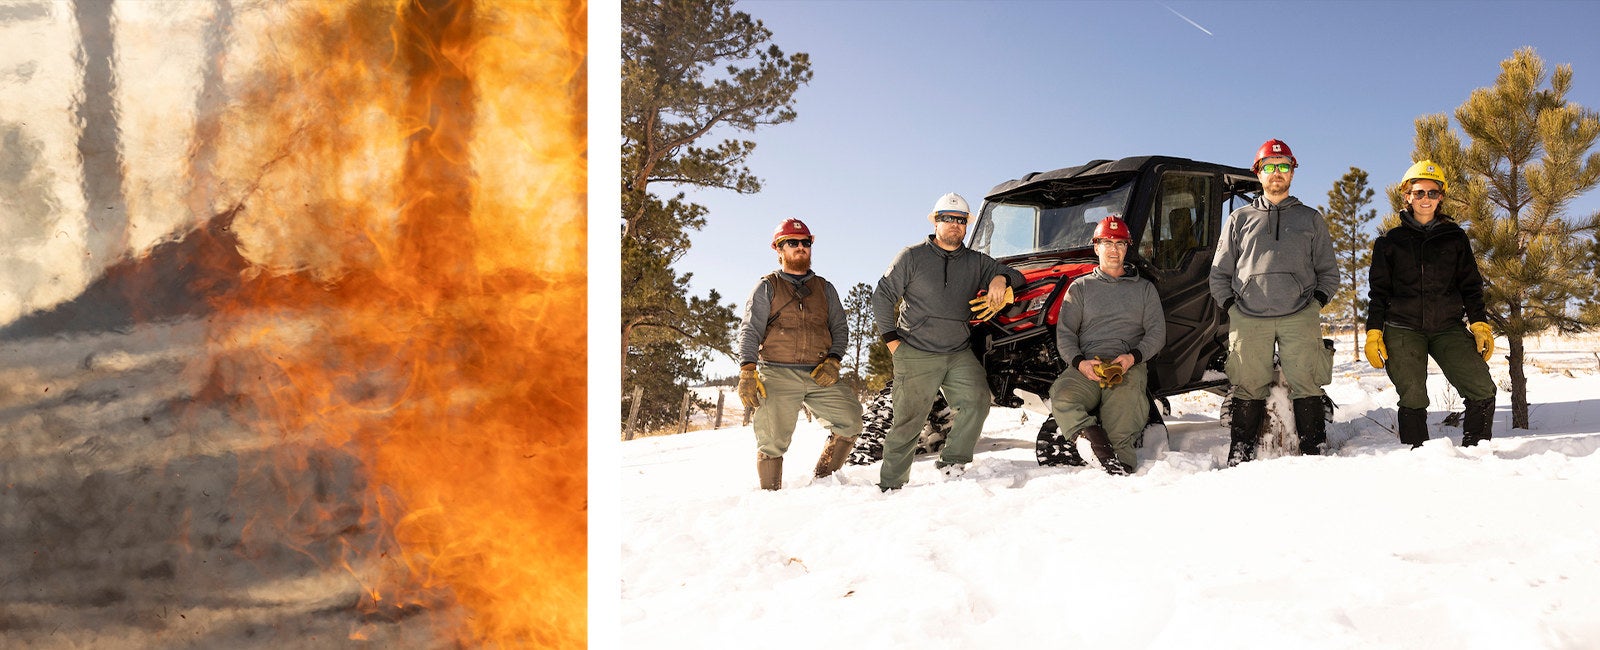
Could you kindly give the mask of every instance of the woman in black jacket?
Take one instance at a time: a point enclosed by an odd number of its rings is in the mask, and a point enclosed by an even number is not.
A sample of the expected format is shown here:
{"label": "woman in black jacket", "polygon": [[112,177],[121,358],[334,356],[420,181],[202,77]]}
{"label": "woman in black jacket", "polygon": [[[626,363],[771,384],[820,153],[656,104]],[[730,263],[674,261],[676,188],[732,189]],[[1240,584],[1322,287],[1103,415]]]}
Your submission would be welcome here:
{"label": "woman in black jacket", "polygon": [[1416,448],[1429,438],[1427,422],[1427,360],[1431,355],[1448,381],[1465,400],[1462,446],[1471,446],[1491,438],[1496,387],[1487,369],[1494,345],[1483,298],[1483,282],[1465,230],[1439,210],[1447,184],[1439,166],[1426,159],[1411,166],[1402,181],[1408,208],[1400,212],[1401,224],[1375,240],[1369,272],[1369,306],[1365,355],[1374,368],[1385,368],[1399,395],[1399,438]]}

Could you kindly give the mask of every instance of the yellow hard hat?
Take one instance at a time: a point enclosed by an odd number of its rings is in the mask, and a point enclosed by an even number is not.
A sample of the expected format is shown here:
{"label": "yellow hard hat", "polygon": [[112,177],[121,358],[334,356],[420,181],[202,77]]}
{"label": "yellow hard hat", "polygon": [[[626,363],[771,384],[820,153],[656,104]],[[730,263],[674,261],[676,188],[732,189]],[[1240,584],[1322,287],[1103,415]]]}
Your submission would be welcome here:
{"label": "yellow hard hat", "polygon": [[1402,184],[1408,183],[1413,180],[1420,179],[1431,180],[1440,183],[1440,191],[1447,191],[1447,183],[1441,167],[1430,160],[1423,160],[1415,163],[1407,170],[1402,180]]}

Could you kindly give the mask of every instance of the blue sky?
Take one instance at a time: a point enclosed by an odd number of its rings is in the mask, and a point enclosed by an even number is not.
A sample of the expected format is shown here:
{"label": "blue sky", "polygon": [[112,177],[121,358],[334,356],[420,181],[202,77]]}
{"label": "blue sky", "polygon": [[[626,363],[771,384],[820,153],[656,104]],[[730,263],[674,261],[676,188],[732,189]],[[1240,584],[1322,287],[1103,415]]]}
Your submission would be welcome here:
{"label": "blue sky", "polygon": [[[815,79],[796,94],[797,121],[757,131],[750,166],[766,183],[758,195],[692,190],[690,196],[710,209],[709,221],[677,268],[693,273],[696,293],[714,289],[741,307],[759,277],[777,266],[767,242],[780,220],[799,216],[817,233],[813,268],[844,292],[858,282],[874,283],[896,252],[932,231],[925,217],[937,196],[954,190],[977,209],[986,191],[1007,179],[1102,158],[1162,154],[1249,166],[1256,148],[1270,137],[1288,141],[1301,163],[1291,192],[1308,205],[1325,205],[1330,186],[1353,165],[1368,171],[1379,194],[1409,166],[1416,117],[1453,111],[1476,88],[1492,85],[1502,62],[1518,48],[1531,45],[1550,67],[1572,63],[1575,81],[1569,100],[1600,110],[1600,47],[1594,39],[1600,8],[1584,2],[1326,2],[1073,2],[745,1],[737,7],[764,22],[783,51],[810,53]],[[1592,193],[1575,206],[1584,213],[1600,209],[1600,197]],[[714,374],[733,372],[731,361],[708,366]]]}

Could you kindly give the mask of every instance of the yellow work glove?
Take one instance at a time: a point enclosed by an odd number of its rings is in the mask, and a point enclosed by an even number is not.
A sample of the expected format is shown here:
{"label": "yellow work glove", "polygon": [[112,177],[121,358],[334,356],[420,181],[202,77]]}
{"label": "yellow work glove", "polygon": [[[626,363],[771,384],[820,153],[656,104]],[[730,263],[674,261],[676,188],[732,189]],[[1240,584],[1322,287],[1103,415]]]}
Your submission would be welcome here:
{"label": "yellow work glove", "polygon": [[1492,356],[1494,349],[1494,340],[1490,325],[1486,322],[1479,321],[1470,324],[1469,329],[1473,335],[1478,351],[1481,353],[1483,360],[1488,361]]}
{"label": "yellow work glove", "polygon": [[840,364],[839,360],[832,357],[828,357],[811,371],[810,375],[814,380],[816,384],[822,387],[828,387],[833,385],[839,380]]}
{"label": "yellow work glove", "polygon": [[981,296],[969,301],[974,319],[982,321],[987,320],[993,316],[1006,306],[1012,303],[1014,298],[1012,287],[1006,287],[1003,296],[1003,302],[999,308],[990,308],[987,303],[987,297]]}
{"label": "yellow work glove", "polygon": [[1114,362],[1109,362],[1096,358],[1097,363],[1094,369],[1096,376],[1100,378],[1099,384],[1101,388],[1110,388],[1120,384],[1123,380],[1124,370],[1121,365]]}
{"label": "yellow work glove", "polygon": [[1383,369],[1387,357],[1387,353],[1383,338],[1382,331],[1377,329],[1367,330],[1365,348],[1365,356],[1374,369]]}
{"label": "yellow work glove", "polygon": [[758,407],[766,395],[763,385],[755,364],[743,364],[741,368],[740,376],[737,386],[737,391],[745,409],[753,409]]}

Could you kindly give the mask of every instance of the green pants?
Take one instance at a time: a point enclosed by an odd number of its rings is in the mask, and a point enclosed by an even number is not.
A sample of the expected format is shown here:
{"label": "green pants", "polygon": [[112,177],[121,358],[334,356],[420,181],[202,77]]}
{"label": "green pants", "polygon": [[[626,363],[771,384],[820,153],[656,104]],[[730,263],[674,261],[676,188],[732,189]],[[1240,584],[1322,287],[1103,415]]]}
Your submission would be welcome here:
{"label": "green pants", "polygon": [[1332,382],[1333,354],[1323,345],[1319,316],[1320,305],[1314,300],[1309,306],[1294,314],[1272,318],[1256,318],[1241,314],[1236,306],[1229,310],[1230,326],[1225,372],[1235,389],[1233,397],[1250,400],[1267,399],[1273,378],[1273,357],[1276,350],[1284,377],[1288,385],[1291,399],[1323,396],[1322,387]]}
{"label": "green pants", "polygon": [[1399,396],[1398,406],[1425,410],[1431,403],[1427,394],[1427,360],[1432,357],[1448,381],[1465,400],[1480,400],[1495,397],[1496,386],[1469,330],[1464,325],[1432,333],[1391,326],[1383,327],[1383,342],[1388,355],[1385,369]]}
{"label": "green pants", "polygon": [[855,438],[862,430],[862,409],[859,400],[843,380],[827,388],[819,386],[806,370],[774,366],[762,363],[759,370],[767,396],[754,414],[753,427],[759,452],[769,457],[781,457],[790,445],[800,407],[804,403],[832,434],[847,438]]}
{"label": "green pants", "polygon": [[1146,393],[1147,377],[1146,364],[1140,363],[1127,370],[1120,384],[1111,388],[1100,388],[1098,382],[1087,379],[1074,368],[1070,368],[1055,381],[1050,389],[1051,411],[1062,435],[1070,441],[1079,430],[1098,423],[1088,413],[1099,407],[1099,424],[1106,430],[1118,459],[1129,467],[1137,467],[1137,459],[1134,443],[1148,420],[1150,401]]}
{"label": "green pants", "polygon": [[942,354],[920,351],[902,342],[893,354],[894,376],[892,393],[893,423],[885,438],[880,480],[880,487],[892,489],[903,486],[908,480],[917,438],[924,427],[930,410],[941,388],[954,414],[952,428],[940,455],[939,465],[963,464],[972,461],[974,448],[990,409],[991,397],[983,368],[970,350]]}

